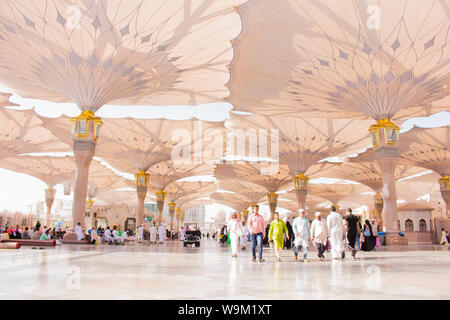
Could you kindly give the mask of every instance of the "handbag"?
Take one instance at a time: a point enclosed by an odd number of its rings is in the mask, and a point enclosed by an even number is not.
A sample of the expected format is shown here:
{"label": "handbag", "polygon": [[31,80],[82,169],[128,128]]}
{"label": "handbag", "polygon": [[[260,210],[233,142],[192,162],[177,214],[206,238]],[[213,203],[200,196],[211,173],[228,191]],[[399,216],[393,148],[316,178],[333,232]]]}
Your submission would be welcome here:
{"label": "handbag", "polygon": [[371,235],[369,230],[365,225],[363,235],[367,237],[369,237]]}

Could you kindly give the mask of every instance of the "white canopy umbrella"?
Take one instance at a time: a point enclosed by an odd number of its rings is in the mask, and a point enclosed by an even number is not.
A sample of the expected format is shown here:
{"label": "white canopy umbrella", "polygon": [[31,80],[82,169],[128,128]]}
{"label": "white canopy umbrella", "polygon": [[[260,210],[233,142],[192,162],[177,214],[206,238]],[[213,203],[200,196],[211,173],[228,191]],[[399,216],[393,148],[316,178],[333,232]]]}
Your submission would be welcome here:
{"label": "white canopy umbrella", "polygon": [[226,0],[218,1],[200,0],[194,1],[174,0],[80,1],[50,0],[34,1],[31,6],[29,0],[7,0],[0,3],[0,81],[12,91],[25,97],[60,102],[75,102],[82,111],[80,116],[73,118],[73,149],[77,162],[77,182],[74,194],[73,219],[83,223],[90,161],[93,157],[102,122],[94,113],[105,104],[128,105],[194,105],[218,101],[228,95],[228,89],[223,85],[229,80],[229,74],[226,66],[234,56],[230,40],[237,36],[242,28],[240,18],[231,7],[241,4],[245,0]]}

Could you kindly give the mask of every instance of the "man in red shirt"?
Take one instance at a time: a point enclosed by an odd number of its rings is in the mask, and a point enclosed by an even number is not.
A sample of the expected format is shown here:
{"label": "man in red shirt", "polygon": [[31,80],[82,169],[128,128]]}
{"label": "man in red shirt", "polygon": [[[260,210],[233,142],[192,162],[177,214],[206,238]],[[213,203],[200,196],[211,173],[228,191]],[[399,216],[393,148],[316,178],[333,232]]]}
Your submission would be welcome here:
{"label": "man in red shirt", "polygon": [[249,217],[247,223],[248,228],[250,232],[252,245],[252,255],[253,257],[252,261],[256,263],[256,243],[258,246],[259,262],[263,262],[265,261],[262,257],[262,241],[265,236],[264,219],[259,213],[259,205],[254,205],[252,214]]}

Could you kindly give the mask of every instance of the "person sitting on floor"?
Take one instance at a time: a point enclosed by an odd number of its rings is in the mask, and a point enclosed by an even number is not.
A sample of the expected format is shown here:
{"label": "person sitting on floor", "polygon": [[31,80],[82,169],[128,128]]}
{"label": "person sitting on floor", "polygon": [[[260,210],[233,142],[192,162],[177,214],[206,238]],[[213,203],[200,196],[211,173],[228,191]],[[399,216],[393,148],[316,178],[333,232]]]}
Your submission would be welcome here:
{"label": "person sitting on floor", "polygon": [[48,240],[49,238],[49,231],[48,228],[45,232],[45,233],[42,234],[40,238],[40,240]]}
{"label": "person sitting on floor", "polygon": [[28,231],[28,227],[26,227],[24,232],[22,233],[21,238],[22,239],[26,240],[27,239],[31,239],[31,238]]}
{"label": "person sitting on floor", "polygon": [[115,243],[119,244],[123,243],[123,239],[119,234],[118,229],[117,231],[117,226],[114,226],[113,229],[112,234],[114,242],[117,242]]}

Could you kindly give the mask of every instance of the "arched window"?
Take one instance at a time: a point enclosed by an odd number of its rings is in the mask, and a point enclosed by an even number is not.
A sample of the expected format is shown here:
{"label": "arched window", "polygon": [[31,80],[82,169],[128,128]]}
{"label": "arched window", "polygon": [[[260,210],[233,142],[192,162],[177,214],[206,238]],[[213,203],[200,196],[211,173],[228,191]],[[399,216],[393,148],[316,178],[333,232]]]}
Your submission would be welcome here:
{"label": "arched window", "polygon": [[423,219],[422,218],[419,222],[419,230],[422,231],[427,231],[427,225],[425,220]]}
{"label": "arched window", "polygon": [[408,231],[412,231],[414,230],[413,221],[411,219],[407,219],[405,222],[405,230]]}

